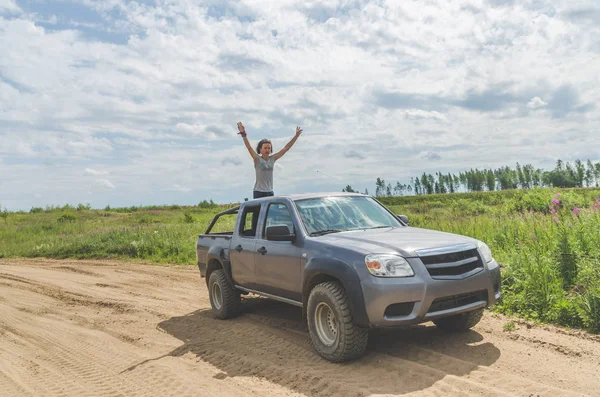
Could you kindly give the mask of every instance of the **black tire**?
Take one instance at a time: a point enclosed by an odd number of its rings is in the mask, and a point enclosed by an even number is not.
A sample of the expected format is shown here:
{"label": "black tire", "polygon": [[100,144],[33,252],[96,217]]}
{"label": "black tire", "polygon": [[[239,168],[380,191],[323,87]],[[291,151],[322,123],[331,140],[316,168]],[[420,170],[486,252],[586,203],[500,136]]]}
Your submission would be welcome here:
{"label": "black tire", "polygon": [[222,269],[219,269],[212,272],[209,277],[208,288],[209,296],[212,309],[218,318],[223,319],[227,319],[235,316],[239,314],[241,310],[241,300],[240,293],[230,283]]}
{"label": "black tire", "polygon": [[480,322],[483,316],[484,310],[483,308],[476,310],[452,316],[439,319],[433,322],[441,329],[447,332],[466,332]]}
{"label": "black tire", "polygon": [[313,346],[322,357],[332,362],[340,362],[352,360],[361,357],[366,350],[368,339],[368,330],[354,324],[346,292],[340,283],[331,281],[319,284],[312,289],[308,299],[307,316],[309,332]]}

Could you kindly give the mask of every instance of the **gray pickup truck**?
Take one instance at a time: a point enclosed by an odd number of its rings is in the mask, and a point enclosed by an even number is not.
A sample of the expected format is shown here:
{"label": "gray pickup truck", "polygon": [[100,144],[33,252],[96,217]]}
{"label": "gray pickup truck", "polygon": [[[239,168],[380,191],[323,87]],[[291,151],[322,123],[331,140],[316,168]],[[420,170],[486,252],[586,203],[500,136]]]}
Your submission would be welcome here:
{"label": "gray pickup truck", "polygon": [[[225,319],[239,314],[242,308],[241,295],[255,294],[302,307],[314,348],[325,359],[336,362],[355,359],[363,355],[367,345],[369,327],[398,327],[431,321],[445,331],[467,331],[481,320],[485,307],[494,305],[500,296],[501,279],[499,266],[487,245],[479,240],[459,235],[408,226],[407,216],[396,215],[374,198],[361,194],[335,193],[330,194],[305,194],[269,197],[248,201],[216,215],[205,234],[197,237],[196,254],[201,276],[206,278],[212,309],[218,318]],[[216,223],[227,220],[227,216],[236,215],[233,231],[210,233]]]}

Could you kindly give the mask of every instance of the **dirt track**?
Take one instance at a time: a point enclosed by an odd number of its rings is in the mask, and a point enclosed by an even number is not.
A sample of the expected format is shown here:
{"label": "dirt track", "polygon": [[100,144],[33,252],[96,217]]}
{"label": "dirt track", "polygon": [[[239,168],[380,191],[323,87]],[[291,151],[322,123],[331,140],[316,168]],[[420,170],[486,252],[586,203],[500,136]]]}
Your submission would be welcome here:
{"label": "dirt track", "polygon": [[458,335],[444,334],[431,324],[401,330],[372,332],[367,355],[359,361],[342,365],[328,363],[314,354],[299,308],[259,298],[245,299],[245,315],[233,320],[221,321],[212,316],[204,281],[196,270],[104,261],[67,261],[2,259],[0,263],[0,396],[40,395],[49,396],[300,396],[365,396],[378,395],[435,396],[540,396],[600,395],[600,338],[582,333],[569,333],[553,327],[531,327],[520,323],[513,332],[502,331],[508,319],[487,313],[482,322],[469,333]]}

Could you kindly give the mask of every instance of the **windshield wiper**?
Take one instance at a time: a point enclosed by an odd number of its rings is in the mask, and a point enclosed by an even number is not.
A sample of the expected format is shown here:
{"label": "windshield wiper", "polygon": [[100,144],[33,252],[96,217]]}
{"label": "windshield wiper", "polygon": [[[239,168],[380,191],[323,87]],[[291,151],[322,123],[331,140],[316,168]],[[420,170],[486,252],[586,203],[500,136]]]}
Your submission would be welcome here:
{"label": "windshield wiper", "polygon": [[310,236],[319,236],[332,233],[336,233],[344,231],[345,230],[339,229],[324,229],[326,230],[322,230],[310,233]]}
{"label": "windshield wiper", "polygon": [[374,226],[376,227],[365,228],[368,229],[372,229],[387,228],[392,228],[395,226]]}

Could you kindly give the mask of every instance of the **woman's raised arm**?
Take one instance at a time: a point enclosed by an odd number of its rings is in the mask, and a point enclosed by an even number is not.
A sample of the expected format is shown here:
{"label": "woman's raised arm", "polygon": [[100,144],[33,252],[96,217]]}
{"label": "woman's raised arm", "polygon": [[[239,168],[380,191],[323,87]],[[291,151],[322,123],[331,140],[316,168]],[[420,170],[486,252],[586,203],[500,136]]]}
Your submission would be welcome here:
{"label": "woman's raised arm", "polygon": [[240,134],[243,138],[244,143],[252,158],[255,159],[259,156],[258,155],[253,149],[250,144],[248,138],[247,140],[247,135],[245,131],[245,127],[243,126],[242,122],[238,122],[237,124],[239,132],[238,134]]}

